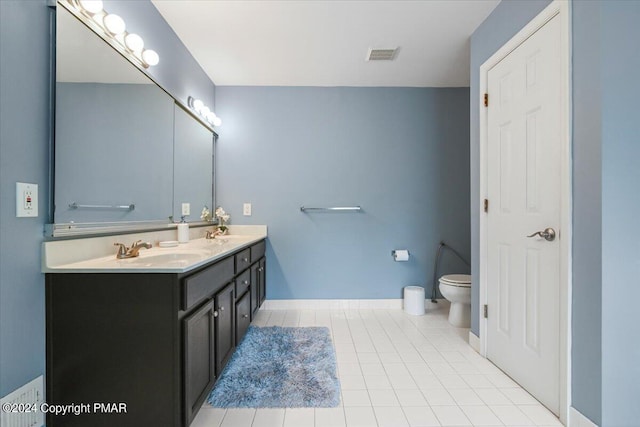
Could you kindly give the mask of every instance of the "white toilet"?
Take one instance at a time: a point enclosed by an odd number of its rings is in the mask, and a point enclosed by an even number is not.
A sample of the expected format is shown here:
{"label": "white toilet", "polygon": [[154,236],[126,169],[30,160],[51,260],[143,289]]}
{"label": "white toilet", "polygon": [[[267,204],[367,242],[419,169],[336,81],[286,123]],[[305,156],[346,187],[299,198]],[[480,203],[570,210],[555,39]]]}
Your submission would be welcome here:
{"label": "white toilet", "polygon": [[449,323],[455,327],[470,328],[471,306],[471,276],[464,274],[453,274],[440,277],[439,282],[439,289],[444,298],[451,302],[449,313]]}

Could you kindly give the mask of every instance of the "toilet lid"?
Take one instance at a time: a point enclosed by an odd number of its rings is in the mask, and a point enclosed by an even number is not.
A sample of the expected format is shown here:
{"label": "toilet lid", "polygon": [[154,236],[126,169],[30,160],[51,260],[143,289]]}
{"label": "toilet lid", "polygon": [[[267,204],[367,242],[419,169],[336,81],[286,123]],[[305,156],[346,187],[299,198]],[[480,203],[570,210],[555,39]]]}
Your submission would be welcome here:
{"label": "toilet lid", "polygon": [[452,274],[450,275],[445,275],[440,278],[440,281],[449,284],[456,286],[463,287],[471,287],[471,276],[464,274]]}

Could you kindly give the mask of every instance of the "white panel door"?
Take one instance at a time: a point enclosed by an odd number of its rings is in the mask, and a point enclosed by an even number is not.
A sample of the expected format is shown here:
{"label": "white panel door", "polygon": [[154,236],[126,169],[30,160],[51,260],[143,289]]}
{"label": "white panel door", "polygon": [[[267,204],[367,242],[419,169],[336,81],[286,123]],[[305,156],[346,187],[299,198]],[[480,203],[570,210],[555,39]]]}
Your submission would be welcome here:
{"label": "white panel door", "polygon": [[[489,200],[487,244],[487,288],[488,292],[487,357],[552,411],[559,413],[560,347],[559,339],[560,257],[559,246],[561,194],[561,100],[560,19],[557,15],[488,72],[488,144],[487,195]],[[549,241],[539,235],[527,237],[533,233],[552,227],[556,233],[555,240]]]}

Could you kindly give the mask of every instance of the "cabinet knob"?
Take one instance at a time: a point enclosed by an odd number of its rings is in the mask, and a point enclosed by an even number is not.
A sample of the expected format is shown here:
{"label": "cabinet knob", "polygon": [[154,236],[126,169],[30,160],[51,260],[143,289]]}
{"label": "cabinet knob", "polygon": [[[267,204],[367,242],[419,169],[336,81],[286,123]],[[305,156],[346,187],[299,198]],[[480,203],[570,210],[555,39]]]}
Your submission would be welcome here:
{"label": "cabinet knob", "polygon": [[248,285],[249,283],[249,281],[248,280],[244,280],[243,283],[244,285]]}
{"label": "cabinet knob", "polygon": [[247,318],[250,316],[247,314],[242,315],[243,318]]}
{"label": "cabinet knob", "polygon": [[246,257],[242,258],[243,262],[247,262],[250,260]]}
{"label": "cabinet knob", "polygon": [[224,311],[224,307],[222,306],[220,307],[219,308],[220,311]]}
{"label": "cabinet knob", "polygon": [[261,267],[257,270],[260,272],[264,271],[264,269],[265,268]]}
{"label": "cabinet knob", "polygon": [[218,311],[214,311],[213,314],[214,317],[218,317],[219,314]]}

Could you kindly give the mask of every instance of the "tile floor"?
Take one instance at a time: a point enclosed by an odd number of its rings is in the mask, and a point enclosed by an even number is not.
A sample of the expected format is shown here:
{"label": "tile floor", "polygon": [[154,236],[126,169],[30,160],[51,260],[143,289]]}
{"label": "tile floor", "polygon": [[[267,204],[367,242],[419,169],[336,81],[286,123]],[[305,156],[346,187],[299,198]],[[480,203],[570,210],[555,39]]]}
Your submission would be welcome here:
{"label": "tile floor", "polygon": [[495,426],[562,426],[557,418],[491,363],[477,354],[467,343],[468,329],[453,328],[448,324],[446,315],[448,306],[440,302],[438,310],[431,310],[424,316],[410,316],[399,310],[261,310],[253,324],[257,326],[325,326],[330,328],[336,350],[339,377],[341,384],[341,406],[334,408],[260,409],[215,409],[205,404],[190,427],[327,427],[331,426],[358,427]]}

